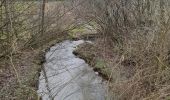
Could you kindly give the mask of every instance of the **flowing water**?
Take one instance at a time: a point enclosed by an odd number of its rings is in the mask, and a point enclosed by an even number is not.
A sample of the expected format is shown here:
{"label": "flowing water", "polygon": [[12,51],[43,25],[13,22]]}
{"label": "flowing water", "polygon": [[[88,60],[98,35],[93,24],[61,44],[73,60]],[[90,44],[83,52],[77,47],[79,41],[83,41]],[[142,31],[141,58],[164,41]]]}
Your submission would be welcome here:
{"label": "flowing water", "polygon": [[51,47],[50,49],[46,54],[46,61],[42,70],[41,73],[39,80],[39,88],[38,92],[39,94],[42,98],[42,100],[106,100],[107,93],[107,89],[105,83],[102,79],[102,78],[97,75],[88,64],[85,63],[85,61],[77,57],[73,54],[73,52],[76,48],[76,47],[84,42],[83,40],[75,41],[68,41],[68,40]]}

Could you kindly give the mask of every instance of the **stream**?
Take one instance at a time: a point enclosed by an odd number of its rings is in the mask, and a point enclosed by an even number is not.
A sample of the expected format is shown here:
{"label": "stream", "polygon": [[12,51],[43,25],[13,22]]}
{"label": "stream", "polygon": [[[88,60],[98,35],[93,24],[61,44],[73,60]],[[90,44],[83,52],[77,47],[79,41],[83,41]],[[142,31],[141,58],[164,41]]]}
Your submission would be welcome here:
{"label": "stream", "polygon": [[[41,96],[42,100],[106,100],[107,94],[107,88],[106,83],[102,78],[98,76],[98,73],[93,71],[92,67],[91,67],[87,64],[86,64],[84,60],[77,57],[73,54],[73,52],[76,48],[79,45],[85,42],[84,40],[72,41],[67,40],[62,42],[61,42],[50,48],[50,50],[46,53],[45,58],[46,56],[46,61],[40,75],[39,80],[39,85],[38,94]],[[111,100],[109,99],[107,98],[107,100]]]}

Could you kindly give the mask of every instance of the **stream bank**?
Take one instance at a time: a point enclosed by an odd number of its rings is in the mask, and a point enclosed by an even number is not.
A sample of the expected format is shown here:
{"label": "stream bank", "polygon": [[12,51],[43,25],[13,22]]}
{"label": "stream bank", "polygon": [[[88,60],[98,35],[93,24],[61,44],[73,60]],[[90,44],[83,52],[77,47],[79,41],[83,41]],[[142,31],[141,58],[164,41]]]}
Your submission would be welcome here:
{"label": "stream bank", "polygon": [[75,49],[73,53],[80,58],[85,60],[85,62],[89,64],[93,69],[94,71],[99,73],[99,77],[100,75],[103,79],[107,80],[111,80],[113,79],[109,79],[109,78],[111,74],[111,68],[108,67],[108,63],[104,57],[102,57],[101,51],[103,50],[99,50],[99,49],[95,44],[96,41],[93,42],[95,43],[90,43],[86,42],[78,46],[76,50]]}
{"label": "stream bank", "polygon": [[40,96],[41,96],[43,100],[51,100],[49,99],[58,100],[107,100],[105,99],[110,100],[107,91],[108,90],[106,84],[102,78],[98,76],[98,73],[95,73],[92,68],[88,66],[89,65],[85,63],[85,61],[81,59],[76,57],[73,53],[73,52],[79,44],[81,44],[85,42],[82,40],[75,41],[71,41],[67,40],[67,41],[62,42],[55,45],[51,47],[49,51],[45,54],[46,61],[44,64],[44,66],[39,79],[39,88],[38,92]]}
{"label": "stream bank", "polygon": [[[65,34],[50,41],[49,41],[40,47],[39,46],[35,46],[25,47],[25,48],[20,50],[16,53],[11,55],[12,57],[13,58],[6,57],[0,58],[0,100],[14,100],[12,99],[19,100],[39,100],[40,98],[37,94],[38,85],[39,73],[41,71],[42,65],[44,62],[45,61],[44,56],[46,51],[53,45],[67,39],[70,39],[70,36],[66,34]],[[14,67],[15,69],[17,71],[14,71]]]}

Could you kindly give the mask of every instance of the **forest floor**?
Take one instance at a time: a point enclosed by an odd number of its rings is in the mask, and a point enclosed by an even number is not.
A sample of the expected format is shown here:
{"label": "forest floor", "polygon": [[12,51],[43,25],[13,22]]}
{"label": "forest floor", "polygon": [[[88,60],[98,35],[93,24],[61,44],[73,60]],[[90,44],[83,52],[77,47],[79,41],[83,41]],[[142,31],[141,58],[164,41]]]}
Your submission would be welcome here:
{"label": "forest floor", "polygon": [[0,99],[3,100],[38,100],[40,99],[37,94],[38,84],[39,75],[41,70],[42,65],[45,60],[44,56],[47,49],[48,49],[53,45],[66,39],[67,39],[71,38],[67,35],[67,36],[64,35],[59,37],[54,40],[52,40],[41,47],[35,49],[31,48],[27,48],[18,52],[18,53],[12,55],[12,58],[5,57],[0,59]]}
{"label": "forest floor", "polygon": [[25,50],[21,52],[13,55],[13,58],[12,56],[13,61],[11,61],[8,58],[1,60],[1,64],[0,71],[1,71],[0,76],[0,86],[1,90],[0,97],[2,100],[14,100],[12,99],[20,100],[24,100],[22,99],[28,100],[26,99],[30,100],[36,97],[36,93],[38,78],[39,75],[38,74],[40,70],[41,66],[40,63],[41,59],[40,61],[39,51],[37,50],[34,51],[30,50]]}

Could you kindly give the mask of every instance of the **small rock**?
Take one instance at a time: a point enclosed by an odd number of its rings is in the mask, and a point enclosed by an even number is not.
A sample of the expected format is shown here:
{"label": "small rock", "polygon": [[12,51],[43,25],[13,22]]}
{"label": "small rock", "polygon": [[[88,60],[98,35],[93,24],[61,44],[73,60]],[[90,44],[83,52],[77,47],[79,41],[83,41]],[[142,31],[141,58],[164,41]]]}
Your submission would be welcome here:
{"label": "small rock", "polygon": [[97,75],[99,75],[99,73],[97,72],[94,73]]}

